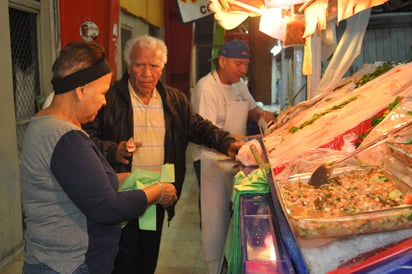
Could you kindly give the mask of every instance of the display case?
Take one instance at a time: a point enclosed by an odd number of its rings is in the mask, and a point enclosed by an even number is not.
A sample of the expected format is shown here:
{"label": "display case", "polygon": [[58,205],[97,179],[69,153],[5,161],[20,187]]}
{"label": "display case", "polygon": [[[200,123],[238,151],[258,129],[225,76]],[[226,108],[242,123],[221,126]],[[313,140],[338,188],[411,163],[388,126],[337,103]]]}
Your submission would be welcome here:
{"label": "display case", "polygon": [[[332,234],[336,231],[326,237],[315,237],[303,238],[298,236],[289,219],[290,210],[286,210],[285,203],[274,180],[280,180],[278,175],[270,171],[268,178],[270,193],[262,196],[242,196],[240,213],[241,217],[240,225],[242,244],[242,273],[301,273],[305,274],[370,273],[385,273],[389,268],[396,271],[392,273],[404,273],[412,267],[412,228],[410,228],[410,205],[405,205],[388,209],[388,217],[381,211],[363,214],[356,214],[355,218],[358,222],[363,220],[361,216],[366,215],[366,224],[370,223],[368,218],[377,222],[389,220],[387,227],[381,231],[373,229],[364,232]],[[391,180],[398,189],[408,194],[412,187],[389,172],[386,176]],[[342,166],[336,168],[336,173],[343,171],[350,172],[360,167],[354,167],[354,162],[349,161]],[[304,169],[296,168],[300,172],[291,174],[292,181],[308,179],[302,173],[307,172],[307,162]],[[348,220],[342,217],[339,223],[349,225],[357,222],[352,222],[353,215]],[[317,217],[309,220],[316,223],[331,220]],[[407,219],[408,226],[403,225],[396,221],[397,218]],[[318,161],[325,161],[316,157],[314,167],[319,165]],[[302,222],[302,218],[297,218],[297,224]]]}
{"label": "display case", "polygon": [[[292,263],[295,273],[325,274],[358,273],[384,273],[388,269],[394,270],[394,273],[409,273],[404,271],[412,267],[412,229],[367,234],[337,239],[333,238],[308,240],[297,237],[290,225],[276,193],[276,188],[271,188],[270,202],[272,205],[271,209],[273,213],[274,229],[276,237],[283,246],[287,253],[285,254]],[[272,176],[268,176],[269,184],[274,184]],[[272,273],[270,272],[259,272],[262,273]]]}
{"label": "display case", "polygon": [[283,208],[294,231],[298,237],[305,239],[311,239],[335,237],[345,237],[364,234],[412,228],[412,204],[402,203],[402,196],[412,193],[412,188],[404,182],[383,168],[367,166],[355,166],[351,167],[337,168],[332,172],[328,183],[318,188],[307,183],[312,173],[295,174],[276,182],[277,192]]}
{"label": "display case", "polygon": [[242,267],[243,273],[249,274],[258,273],[295,273],[291,260],[280,238],[280,234],[277,230],[274,220],[273,206],[270,194],[247,194],[241,195],[240,202],[240,229],[242,252]]}

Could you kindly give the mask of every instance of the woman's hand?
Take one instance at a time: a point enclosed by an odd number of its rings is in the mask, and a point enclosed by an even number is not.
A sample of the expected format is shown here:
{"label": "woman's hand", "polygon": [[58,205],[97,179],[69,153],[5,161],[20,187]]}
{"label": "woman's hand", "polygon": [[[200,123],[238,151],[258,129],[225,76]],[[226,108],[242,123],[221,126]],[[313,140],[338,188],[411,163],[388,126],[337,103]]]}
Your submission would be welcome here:
{"label": "woman's hand", "polygon": [[148,204],[156,203],[161,205],[166,208],[172,205],[176,202],[178,198],[176,194],[176,189],[174,185],[170,183],[166,183],[158,182],[141,190],[145,192],[148,202]]}
{"label": "woman's hand", "polygon": [[165,208],[172,206],[177,200],[176,189],[174,185],[170,183],[156,183],[160,185],[162,189],[162,193],[158,200],[157,199],[157,203],[161,205]]}

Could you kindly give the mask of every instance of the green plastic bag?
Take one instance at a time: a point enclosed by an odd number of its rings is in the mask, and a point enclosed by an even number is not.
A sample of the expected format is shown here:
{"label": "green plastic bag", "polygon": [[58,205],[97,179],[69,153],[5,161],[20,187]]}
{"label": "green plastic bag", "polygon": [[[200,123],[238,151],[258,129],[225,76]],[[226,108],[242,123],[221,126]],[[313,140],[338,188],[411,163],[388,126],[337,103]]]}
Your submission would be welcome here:
{"label": "green plastic bag", "polygon": [[[137,169],[132,172],[119,186],[119,191],[128,191],[133,190],[142,189],[151,185],[157,182],[166,182],[173,183],[175,179],[174,178],[174,164],[164,164],[160,173],[153,171],[142,169]],[[146,210],[144,214],[139,217],[139,225],[140,229],[145,230],[156,231],[156,204],[151,204]],[[123,227],[127,224],[123,222],[122,227]]]}
{"label": "green plastic bag", "polygon": [[239,171],[234,177],[234,185],[231,199],[233,203],[233,217],[232,217],[225,245],[225,256],[228,262],[228,274],[234,274],[241,273],[241,249],[240,222],[240,195],[252,193],[269,193],[269,187],[267,181],[267,174],[265,169],[259,169],[252,171],[247,177],[243,171]]}

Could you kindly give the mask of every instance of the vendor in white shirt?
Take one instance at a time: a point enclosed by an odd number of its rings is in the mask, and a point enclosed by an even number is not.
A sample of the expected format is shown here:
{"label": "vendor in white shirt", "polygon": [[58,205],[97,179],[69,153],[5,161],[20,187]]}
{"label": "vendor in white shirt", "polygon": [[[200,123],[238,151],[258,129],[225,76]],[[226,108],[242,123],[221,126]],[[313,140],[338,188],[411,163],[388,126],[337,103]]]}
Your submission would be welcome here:
{"label": "vendor in white shirt", "polygon": [[[224,44],[219,51],[217,57],[213,59],[216,69],[200,79],[196,85],[191,98],[194,110],[206,119],[240,139],[245,138],[248,118],[257,123],[261,119],[267,123],[275,119],[274,113],[262,110],[251,95],[243,78],[248,70],[250,54],[248,45],[244,41],[238,40],[231,40]],[[193,155],[194,167],[201,191],[201,204],[202,242],[204,257],[211,274],[216,271],[220,257],[223,253],[225,235],[230,218],[230,197],[233,181],[233,176],[236,171],[236,163],[223,155],[199,147]]]}

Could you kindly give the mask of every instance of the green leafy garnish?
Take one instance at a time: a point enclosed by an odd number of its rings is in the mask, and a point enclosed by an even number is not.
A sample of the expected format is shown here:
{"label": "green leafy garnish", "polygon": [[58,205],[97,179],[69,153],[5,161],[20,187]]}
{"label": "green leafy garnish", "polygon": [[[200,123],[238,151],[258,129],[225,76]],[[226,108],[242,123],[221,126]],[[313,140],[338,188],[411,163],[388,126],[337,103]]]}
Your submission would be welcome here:
{"label": "green leafy garnish", "polygon": [[380,66],[373,72],[369,74],[364,75],[361,80],[359,80],[356,84],[356,88],[357,88],[380,76],[385,73],[391,69],[395,66],[395,64],[387,62],[386,62],[381,66]]}
{"label": "green leafy garnish", "polygon": [[313,123],[320,118],[329,113],[335,110],[341,109],[348,104],[353,101],[357,99],[357,98],[358,97],[354,96],[345,101],[340,104],[333,106],[332,107],[327,109],[321,113],[315,113],[310,120],[306,121],[303,123],[298,127],[295,126],[290,128],[289,131],[290,133],[294,133],[300,129],[304,128],[304,127]]}

